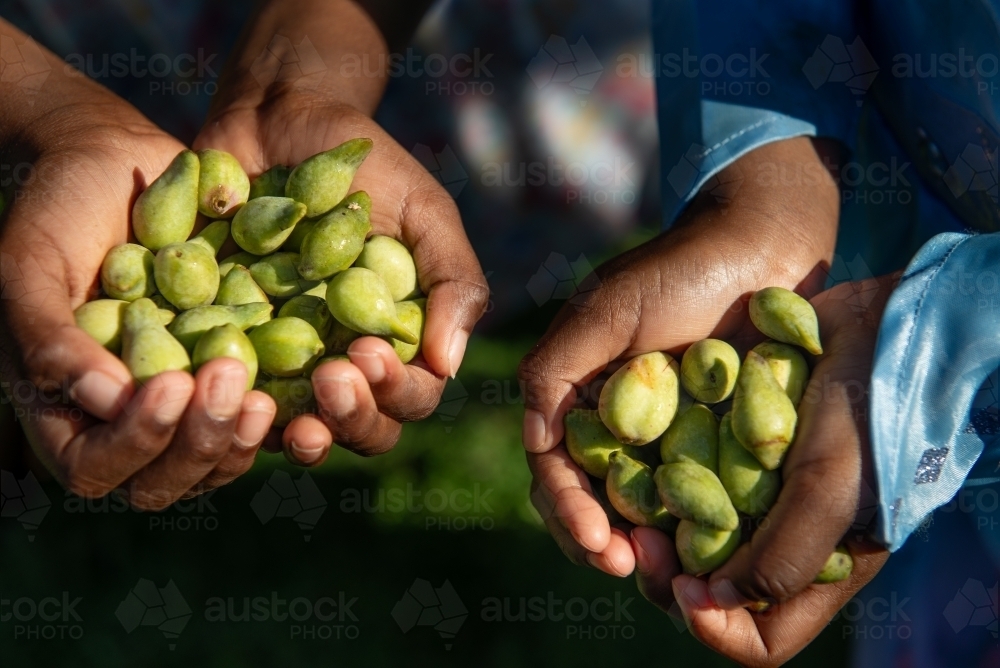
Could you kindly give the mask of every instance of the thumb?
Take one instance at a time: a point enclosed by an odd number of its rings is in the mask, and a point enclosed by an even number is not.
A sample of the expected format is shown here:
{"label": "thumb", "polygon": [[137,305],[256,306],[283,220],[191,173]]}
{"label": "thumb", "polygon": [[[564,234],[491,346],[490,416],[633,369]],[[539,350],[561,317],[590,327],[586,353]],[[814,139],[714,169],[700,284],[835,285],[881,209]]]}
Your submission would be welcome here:
{"label": "thumb", "polygon": [[577,400],[576,386],[591,379],[630,347],[639,327],[640,293],[631,289],[618,289],[618,281],[599,285],[585,298],[576,303],[570,302],[563,307],[547,333],[521,361],[517,374],[525,397],[525,414],[522,439],[528,452],[546,452],[559,443],[563,436],[563,417]]}
{"label": "thumb", "polygon": [[134,393],[132,379],[125,365],[76,325],[69,293],[69,282],[61,270],[64,261],[50,254],[30,253],[14,249],[0,255],[0,313],[4,326],[0,335],[0,369],[7,393],[19,404],[34,404],[38,398],[47,398],[44,403],[54,403],[53,395],[72,402],[95,417],[105,421],[113,420]]}

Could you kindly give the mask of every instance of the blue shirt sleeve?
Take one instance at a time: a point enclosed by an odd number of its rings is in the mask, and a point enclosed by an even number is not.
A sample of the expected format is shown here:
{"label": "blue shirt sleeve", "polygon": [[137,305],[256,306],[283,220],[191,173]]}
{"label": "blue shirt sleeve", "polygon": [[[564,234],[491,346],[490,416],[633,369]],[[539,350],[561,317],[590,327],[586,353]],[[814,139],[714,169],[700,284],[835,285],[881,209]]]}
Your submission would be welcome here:
{"label": "blue shirt sleeve", "polygon": [[930,512],[949,501],[964,484],[986,484],[1000,479],[1000,439],[997,428],[997,398],[994,385],[1000,363],[1000,232],[975,236],[952,233],[937,235],[924,246],[908,266],[883,315],[875,354],[870,402],[872,448],[879,493],[878,538],[894,552]]}

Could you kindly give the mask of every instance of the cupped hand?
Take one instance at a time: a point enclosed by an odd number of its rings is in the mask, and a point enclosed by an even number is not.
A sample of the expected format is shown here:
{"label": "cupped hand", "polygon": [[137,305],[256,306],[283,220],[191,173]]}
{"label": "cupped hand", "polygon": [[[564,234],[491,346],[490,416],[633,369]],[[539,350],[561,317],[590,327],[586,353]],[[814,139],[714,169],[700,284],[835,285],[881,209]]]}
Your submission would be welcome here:
{"label": "cupped hand", "polygon": [[827,267],[834,249],[839,208],[837,188],[831,179],[815,179],[813,188],[766,186],[755,176],[777,168],[791,170],[814,169],[825,176],[819,145],[802,138],[767,145],[739,159],[720,180],[744,180],[731,202],[719,202],[706,192],[699,196],[672,230],[598,268],[592,290],[563,307],[544,337],[521,363],[519,377],[525,388],[526,404],[523,439],[533,479],[531,498],[562,551],[575,563],[591,565],[617,577],[631,574],[635,561],[626,530],[611,526],[586,474],[570,459],[563,441],[563,416],[573,405],[596,405],[598,384],[592,381],[611,364],[651,350],[678,351],[707,336],[732,340],[753,329],[747,318],[746,300],[754,290],[776,285],[815,295],[822,287],[822,265]]}
{"label": "cupped hand", "polygon": [[21,135],[8,138],[11,156],[17,156],[15,191],[9,198],[0,233],[3,299],[0,303],[0,375],[34,452],[67,489],[84,497],[99,497],[119,488],[138,509],[161,509],[182,498],[229,482],[250,467],[276,411],[273,400],[260,392],[245,393],[246,369],[234,360],[217,360],[203,366],[195,376],[182,372],[165,373],[139,387],[123,363],[75,326],[73,310],[97,294],[99,271],[106,252],[131,239],[130,212],[137,194],[161,173],[183,146],[114,94],[80,75],[59,76],[66,66],[49,53],[54,70],[37,103],[38,115]]}
{"label": "cupped hand", "polygon": [[426,418],[436,407],[448,376],[454,377],[461,363],[472,328],[484,312],[489,290],[475,255],[464,232],[455,203],[439,182],[368,116],[319,92],[292,87],[272,96],[260,90],[253,105],[238,100],[222,105],[211,114],[194,147],[231,151],[253,177],[276,164],[292,165],[352,138],[371,137],[375,146],[357,173],[350,191],[365,190],[372,198],[372,233],[398,238],[411,250],[416,264],[420,288],[427,297],[427,312],[421,355],[404,366],[388,343],[376,337],[361,337],[352,343],[348,352],[350,361],[329,361],[313,371],[312,380],[318,411],[297,416],[279,436],[273,433],[265,447],[283,448],[288,460],[309,467],[323,462],[333,442],[364,455],[375,455],[391,449],[399,438],[402,422]]}
{"label": "cupped hand", "polygon": [[[891,276],[838,286],[812,299],[820,321],[824,355],[817,361],[799,409],[798,432],[782,469],[783,487],[775,504],[753,534],[726,563],[705,580],[681,574],[671,539],[659,531],[636,527],[630,535],[637,559],[638,587],[650,601],[667,611],[676,603],[693,634],[705,644],[744,666],[774,666],[786,662],[822,631],[837,611],[879,572],[889,554],[866,537],[870,518],[859,516],[864,485],[874,490],[868,436],[868,390],[879,320],[896,278]],[[854,567],[850,578],[839,583],[815,585],[813,580],[836,545],[843,540],[853,557]],[[767,609],[754,613],[743,606],[763,602]]]}

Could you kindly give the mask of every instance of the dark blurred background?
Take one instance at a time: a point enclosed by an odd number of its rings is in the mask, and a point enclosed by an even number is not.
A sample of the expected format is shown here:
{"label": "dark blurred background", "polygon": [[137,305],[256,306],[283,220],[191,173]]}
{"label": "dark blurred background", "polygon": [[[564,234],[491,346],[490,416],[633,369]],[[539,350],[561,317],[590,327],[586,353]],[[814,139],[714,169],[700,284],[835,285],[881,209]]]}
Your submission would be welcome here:
{"label": "dark blurred background", "polygon": [[[619,580],[569,564],[548,536],[528,500],[529,477],[520,444],[521,398],[515,378],[516,364],[594,265],[656,234],[660,225],[654,82],[639,64],[650,49],[646,2],[536,2],[465,0],[438,3],[420,27],[408,58],[447,60],[462,54],[481,64],[469,77],[406,75],[393,78],[376,119],[438,177],[455,198],[492,289],[490,310],[473,337],[462,369],[431,419],[407,426],[394,452],[372,460],[337,450],[322,467],[304,473],[272,455],[261,455],[253,471],[227,488],[160,513],[135,513],[113,498],[88,503],[65,494],[28,453],[7,403],[0,406],[4,506],[0,516],[0,645],[5,664],[114,666],[159,665],[524,665],[573,666],[625,661],[643,665],[729,665],[694,640],[681,624],[641,599],[632,579]],[[0,14],[137,106],[163,127],[188,143],[197,131],[219,72],[247,12],[243,2],[1,1]],[[192,77],[116,76],[103,63],[112,54],[202,54],[208,65]],[[855,627],[836,620],[792,665],[845,666]],[[608,164],[616,171],[611,179],[593,176]]]}

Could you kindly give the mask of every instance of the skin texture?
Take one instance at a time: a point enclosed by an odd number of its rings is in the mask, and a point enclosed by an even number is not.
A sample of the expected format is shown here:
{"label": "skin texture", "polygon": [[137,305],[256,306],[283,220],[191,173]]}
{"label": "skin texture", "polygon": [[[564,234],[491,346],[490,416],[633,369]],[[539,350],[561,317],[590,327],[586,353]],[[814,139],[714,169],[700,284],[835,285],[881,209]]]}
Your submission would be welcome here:
{"label": "skin texture", "polygon": [[[526,410],[523,438],[532,475],[531,499],[558,545],[571,560],[623,578],[636,570],[640,592],[666,612],[677,601],[695,638],[740,664],[771,667],[787,661],[819,633],[839,608],[877,573],[887,553],[865,542],[849,541],[856,567],[849,579],[814,592],[810,583],[855,517],[862,474],[870,477],[865,416],[852,410],[845,386],[860,381],[866,386],[882,303],[893,287],[887,278],[861,324],[844,301],[866,285],[842,285],[814,301],[827,351],[813,371],[837,401],[801,403],[799,439],[783,466],[784,488],[768,518],[768,531],[759,530],[713,577],[720,597],[715,601],[703,581],[683,575],[671,538],[659,531],[638,526],[629,533],[611,526],[586,477],[568,455],[562,442],[562,415],[577,402],[578,388],[588,385],[613,359],[651,350],[678,350],[709,336],[751,347],[762,340],[745,313],[749,293],[776,284],[813,296],[821,292],[826,275],[816,267],[829,266],[835,244],[840,195],[822,160],[825,154],[837,163],[836,146],[801,138],[764,145],[727,167],[720,179],[740,178],[744,183],[728,202],[717,202],[708,192],[698,196],[671,231],[597,269],[600,286],[582,303],[564,309],[522,364],[518,375],[525,384]],[[762,181],[760,175],[778,169],[817,176],[809,184]],[[741,605],[769,597],[782,601],[765,616],[751,615]],[[724,590],[742,593],[728,600]]]}
{"label": "skin texture", "polygon": [[[242,365],[230,360],[213,360],[194,375],[181,371],[167,371],[144,385],[134,383],[124,363],[76,326],[73,311],[94,294],[103,259],[113,247],[130,241],[130,208],[142,189],[162,174],[184,146],[161,131],[128,104],[85,77],[68,72],[63,60],[41,49],[50,71],[44,87],[30,97],[19,85],[6,86],[0,100],[0,140],[6,162],[30,164],[43,177],[18,186],[18,198],[11,197],[0,228],[0,250],[23,270],[24,293],[45,296],[32,305],[11,298],[0,303],[0,379],[13,384],[25,381],[42,388],[65,388],[60,397],[66,406],[46,420],[25,420],[21,424],[36,456],[68,490],[90,499],[117,489],[137,508],[155,509],[226,483],[249,468],[269,426],[275,405],[265,394],[245,392],[246,378]],[[20,45],[29,37],[0,19],[0,35]],[[36,401],[15,404],[20,409],[39,412],[53,405],[40,394]]]}

